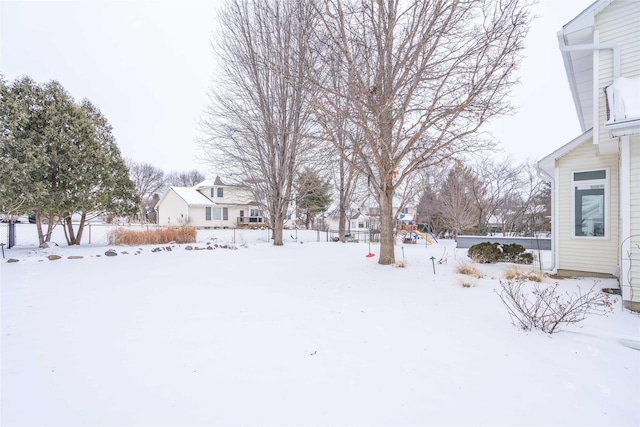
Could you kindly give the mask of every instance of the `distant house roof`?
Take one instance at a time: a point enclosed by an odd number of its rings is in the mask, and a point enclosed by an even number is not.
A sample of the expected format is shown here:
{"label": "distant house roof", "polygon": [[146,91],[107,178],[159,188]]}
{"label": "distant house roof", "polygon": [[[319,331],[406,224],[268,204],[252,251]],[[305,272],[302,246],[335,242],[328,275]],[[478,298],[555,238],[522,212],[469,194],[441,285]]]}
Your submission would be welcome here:
{"label": "distant house roof", "polygon": [[171,191],[172,190],[188,204],[190,205],[205,206],[213,206],[216,204],[213,202],[204,195],[198,191],[197,191],[196,187],[170,187]]}
{"label": "distant house roof", "polygon": [[192,187],[196,189],[209,188],[214,186],[214,182],[210,180],[207,179],[195,185],[196,186]]}

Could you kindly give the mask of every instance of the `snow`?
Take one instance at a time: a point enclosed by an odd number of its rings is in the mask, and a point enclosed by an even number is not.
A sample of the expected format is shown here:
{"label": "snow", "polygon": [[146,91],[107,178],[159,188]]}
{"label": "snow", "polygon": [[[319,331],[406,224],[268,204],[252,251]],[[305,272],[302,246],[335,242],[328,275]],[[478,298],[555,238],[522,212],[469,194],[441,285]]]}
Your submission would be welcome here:
{"label": "snow", "polygon": [[[617,296],[614,312],[605,317],[593,316],[554,335],[522,331],[513,325],[496,292],[508,264],[478,265],[485,275],[474,287],[464,289],[455,265],[466,258],[466,250],[457,250],[451,240],[432,245],[397,245],[395,258],[406,261],[405,268],[378,265],[377,258],[365,258],[370,249],[366,243],[316,242],[318,234],[299,231],[297,243],[288,238],[284,247],[272,247],[264,231],[236,233],[238,249],[186,250],[184,245],[168,245],[172,250],[151,251],[158,246],[114,247],[103,244],[39,249],[27,243],[4,252],[17,263],[1,262],[2,332],[1,425],[77,426],[100,425],[640,425],[640,350],[640,318],[623,309]],[[229,230],[199,231],[197,247],[204,248],[208,242],[229,243],[233,235]],[[590,288],[595,279],[546,279],[545,285],[557,282],[563,289]],[[598,287],[617,287],[615,280],[601,278]],[[106,258],[104,252],[113,247],[119,255]],[[48,261],[48,254],[62,255],[62,260]],[[445,251],[448,255],[447,264],[437,264]],[[435,257],[435,275],[430,257]]]}

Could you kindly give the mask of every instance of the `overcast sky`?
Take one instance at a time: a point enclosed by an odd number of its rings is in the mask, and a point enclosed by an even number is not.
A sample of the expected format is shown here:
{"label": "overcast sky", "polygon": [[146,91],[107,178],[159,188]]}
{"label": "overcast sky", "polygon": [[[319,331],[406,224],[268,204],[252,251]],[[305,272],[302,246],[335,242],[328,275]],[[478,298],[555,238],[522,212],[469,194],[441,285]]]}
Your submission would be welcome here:
{"label": "overcast sky", "polygon": [[[58,80],[78,101],[86,97],[100,109],[110,122],[123,156],[150,163],[166,171],[198,169],[209,174],[207,167],[196,160],[198,121],[207,103],[206,93],[215,67],[209,39],[216,24],[216,7],[222,2],[208,1],[42,1],[12,1],[0,0],[0,71],[9,82],[26,74],[38,82]],[[526,58],[521,66],[521,85],[513,92],[513,102],[520,107],[517,115],[499,120],[488,129],[501,141],[504,154],[521,159],[538,160],[579,135],[580,131],[555,33],[593,2],[582,0],[540,0],[533,10],[539,17],[534,21],[526,41]]]}

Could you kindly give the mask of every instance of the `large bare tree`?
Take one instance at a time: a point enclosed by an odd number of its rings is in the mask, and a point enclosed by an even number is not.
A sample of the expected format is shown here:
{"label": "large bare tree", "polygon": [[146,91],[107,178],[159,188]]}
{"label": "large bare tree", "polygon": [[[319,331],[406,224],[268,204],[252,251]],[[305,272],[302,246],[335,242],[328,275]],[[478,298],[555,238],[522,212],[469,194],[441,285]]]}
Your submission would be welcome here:
{"label": "large bare tree", "polygon": [[[517,79],[513,73],[517,67],[530,20],[527,5],[519,0],[376,0],[367,1],[319,0],[318,9],[322,25],[318,27],[320,51],[326,52],[322,66],[314,67],[311,82],[317,85],[320,94],[315,103],[318,121],[327,135],[336,130],[335,118],[348,117],[353,127],[363,134],[363,138],[350,138],[351,144],[343,153],[343,158],[371,181],[381,213],[381,244],[379,264],[395,263],[393,203],[397,188],[418,170],[442,163],[461,154],[488,148],[489,142],[481,137],[482,126],[492,118],[512,111],[507,96]],[[325,76],[326,70],[339,63],[343,83],[339,91]]]}
{"label": "large bare tree", "polygon": [[152,212],[155,205],[154,200],[154,195],[160,192],[165,185],[165,175],[163,170],[147,162],[138,162],[132,159],[124,159],[129,172],[129,176],[135,187],[135,192],[139,199],[138,213],[140,222],[143,223],[149,220],[148,215]]}
{"label": "large bare tree", "polygon": [[221,12],[219,18],[220,30],[213,40],[214,51],[220,70],[210,91],[210,104],[203,126],[206,136],[202,142],[207,158],[212,164],[212,168],[228,178],[252,187],[258,201],[263,201],[268,219],[273,230],[274,245],[283,245],[282,232],[287,209],[292,200],[292,181],[308,147],[311,107],[309,85],[305,84],[307,67],[313,54],[309,46],[310,29],[313,25],[314,10],[309,3],[292,0],[231,0]]}
{"label": "large bare tree", "polygon": [[165,175],[166,184],[170,186],[185,187],[193,187],[205,180],[205,175],[201,172],[196,169],[193,169],[188,171],[172,171]]}

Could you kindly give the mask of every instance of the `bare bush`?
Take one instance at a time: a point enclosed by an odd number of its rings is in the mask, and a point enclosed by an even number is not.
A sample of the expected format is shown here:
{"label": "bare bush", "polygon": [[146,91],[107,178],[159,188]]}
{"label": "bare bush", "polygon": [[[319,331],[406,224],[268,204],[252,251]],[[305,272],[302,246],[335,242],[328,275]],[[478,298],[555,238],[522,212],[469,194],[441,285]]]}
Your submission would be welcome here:
{"label": "bare bush", "polygon": [[500,281],[502,291],[498,294],[509,314],[514,325],[519,326],[524,330],[537,329],[549,334],[559,331],[560,324],[574,324],[582,321],[590,314],[605,315],[613,311],[613,303],[609,295],[595,290],[596,284],[586,293],[579,288],[577,292],[571,293],[560,293],[558,289],[558,283],[541,289],[536,283],[530,292],[524,289],[524,280],[520,279]]}

